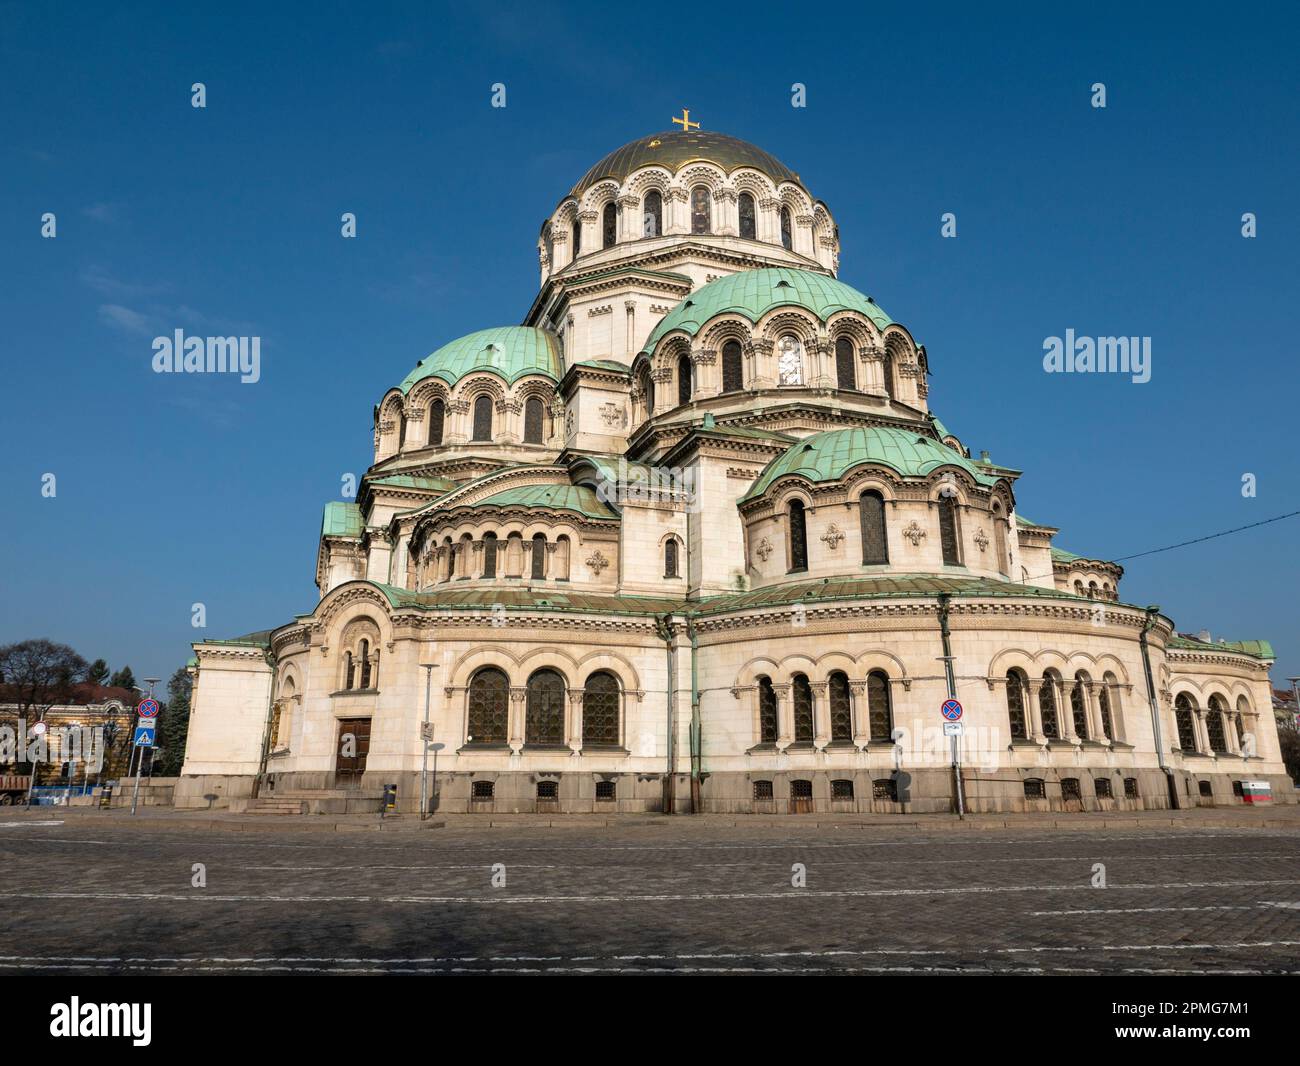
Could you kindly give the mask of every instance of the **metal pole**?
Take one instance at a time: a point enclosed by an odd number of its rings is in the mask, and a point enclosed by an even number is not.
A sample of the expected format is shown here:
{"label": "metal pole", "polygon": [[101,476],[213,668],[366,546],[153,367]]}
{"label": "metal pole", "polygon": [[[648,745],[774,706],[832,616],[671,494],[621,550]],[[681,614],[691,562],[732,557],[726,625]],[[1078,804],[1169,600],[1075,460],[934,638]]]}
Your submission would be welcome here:
{"label": "metal pole", "polygon": [[[136,770],[133,782],[133,793],[131,815],[134,816],[137,812],[139,784],[139,778],[143,763],[143,753],[140,745],[134,745],[139,752],[139,756],[136,760]],[[149,683],[149,698],[154,699],[154,684],[161,679],[153,678],[144,679]],[[137,728],[139,723],[139,718],[137,714]],[[133,743],[134,741],[134,729],[133,731]]]}
{"label": "metal pole", "polygon": [[[939,617],[941,628],[941,636],[944,654],[940,657],[944,663],[947,683],[948,699],[957,700],[955,678],[950,643],[949,616],[949,596],[942,593],[939,597]],[[959,748],[959,738],[954,734],[951,738],[951,761],[959,819],[964,820],[964,791],[960,765]]]}
{"label": "metal pole", "polygon": [[422,664],[426,672],[426,697],[424,711],[423,726],[421,732],[422,754],[421,789],[419,811],[421,820],[427,819],[429,794],[428,789],[428,755],[429,747],[428,728],[430,720],[431,676],[432,670],[436,664]]}

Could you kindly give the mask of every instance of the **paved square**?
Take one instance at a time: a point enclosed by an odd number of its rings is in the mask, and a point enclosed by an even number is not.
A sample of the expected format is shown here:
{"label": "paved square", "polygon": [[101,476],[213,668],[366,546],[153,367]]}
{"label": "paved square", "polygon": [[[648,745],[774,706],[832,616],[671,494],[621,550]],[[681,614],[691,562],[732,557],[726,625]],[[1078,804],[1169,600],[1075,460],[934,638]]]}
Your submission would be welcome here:
{"label": "paved square", "polygon": [[[264,831],[239,833],[52,818],[0,825],[0,972],[435,973],[822,972],[1271,973],[1300,973],[1300,832],[1290,830],[1159,828],[1080,830],[1047,828],[931,832],[866,826],[726,827],[679,819],[616,827],[451,829],[339,833],[307,832],[290,822]],[[207,888],[192,887],[195,863],[203,864]],[[1096,864],[1104,864],[1106,888],[1093,887]],[[793,886],[796,863],[806,869],[806,887]]]}

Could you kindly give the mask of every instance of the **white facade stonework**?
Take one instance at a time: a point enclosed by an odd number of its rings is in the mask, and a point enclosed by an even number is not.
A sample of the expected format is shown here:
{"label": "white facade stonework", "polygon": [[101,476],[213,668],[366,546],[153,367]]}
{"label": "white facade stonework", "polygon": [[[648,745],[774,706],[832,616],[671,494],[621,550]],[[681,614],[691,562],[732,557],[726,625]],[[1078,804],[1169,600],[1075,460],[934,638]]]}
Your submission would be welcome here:
{"label": "white facade stonework", "polygon": [[953,811],[957,777],[937,709],[953,688],[965,707],[959,776],[968,810],[1134,809],[1240,803],[1240,781],[1271,781],[1275,802],[1296,801],[1280,760],[1264,642],[1215,643],[1183,637],[1159,610],[1124,603],[1119,565],[1056,547],[1057,530],[1018,515],[1017,470],[978,458],[930,412],[928,352],[865,295],[839,281],[839,229],[792,171],[744,141],[698,133],[659,133],[616,150],[590,170],[544,222],[538,242],[542,286],[522,325],[482,331],[441,347],[377,400],[373,462],[354,500],[327,505],[317,555],[318,604],[274,630],[231,641],[199,643],[189,742],[177,805],[246,807],[274,795],[315,811],[375,810],[381,786],[396,783],[401,810],[418,809],[426,706],[438,757],[433,805],[443,812],[729,811]]}

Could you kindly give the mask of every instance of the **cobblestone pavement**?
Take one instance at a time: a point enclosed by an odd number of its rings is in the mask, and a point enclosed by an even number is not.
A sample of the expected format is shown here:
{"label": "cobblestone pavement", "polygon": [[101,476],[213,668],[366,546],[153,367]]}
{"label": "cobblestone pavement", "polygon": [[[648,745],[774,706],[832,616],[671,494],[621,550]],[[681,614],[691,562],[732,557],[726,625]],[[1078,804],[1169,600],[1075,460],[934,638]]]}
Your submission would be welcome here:
{"label": "cobblestone pavement", "polygon": [[[226,834],[155,824],[90,824],[54,818],[0,824],[0,972],[423,973],[738,972],[1300,973],[1300,830],[1201,828],[947,832],[871,827],[815,828],[717,827],[674,820],[623,827],[444,829],[388,834],[319,834],[284,827],[251,834]],[[192,887],[195,863],[204,864],[207,887]],[[503,866],[505,886],[492,886],[494,865]],[[806,870],[806,887],[794,886],[798,863]]]}

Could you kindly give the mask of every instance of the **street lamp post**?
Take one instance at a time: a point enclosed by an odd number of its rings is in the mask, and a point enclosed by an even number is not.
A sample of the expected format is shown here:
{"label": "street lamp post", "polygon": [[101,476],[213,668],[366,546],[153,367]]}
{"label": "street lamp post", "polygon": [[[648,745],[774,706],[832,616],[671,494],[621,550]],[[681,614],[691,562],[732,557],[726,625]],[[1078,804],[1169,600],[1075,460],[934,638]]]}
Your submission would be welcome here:
{"label": "street lamp post", "polygon": [[423,720],[421,730],[422,758],[420,812],[421,821],[428,817],[429,810],[428,773],[428,755],[432,733],[430,719],[431,685],[432,670],[436,668],[438,664],[424,663],[420,665],[426,670],[426,695]]}

